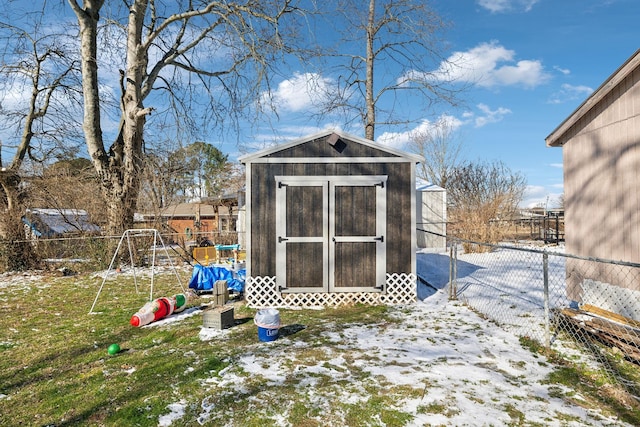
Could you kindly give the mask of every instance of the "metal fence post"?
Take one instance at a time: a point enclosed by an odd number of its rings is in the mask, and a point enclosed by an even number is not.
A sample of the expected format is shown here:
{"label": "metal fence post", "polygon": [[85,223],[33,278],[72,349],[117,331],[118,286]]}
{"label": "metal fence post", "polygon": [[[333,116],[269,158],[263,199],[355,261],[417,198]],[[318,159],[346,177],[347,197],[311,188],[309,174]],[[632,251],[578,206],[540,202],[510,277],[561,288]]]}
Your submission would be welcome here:
{"label": "metal fence post", "polygon": [[548,253],[543,251],[543,273],[544,295],[544,302],[545,324],[545,345],[548,350],[550,347],[550,320],[549,297],[549,281],[548,258]]}
{"label": "metal fence post", "polygon": [[449,299],[457,300],[457,242],[453,241],[450,248],[450,255],[449,278]]}
{"label": "metal fence post", "polygon": [[453,262],[454,264],[453,257],[453,247],[455,243],[451,242],[449,254],[450,263],[449,264],[449,284],[448,288],[449,294],[449,299],[452,299],[453,291]]}

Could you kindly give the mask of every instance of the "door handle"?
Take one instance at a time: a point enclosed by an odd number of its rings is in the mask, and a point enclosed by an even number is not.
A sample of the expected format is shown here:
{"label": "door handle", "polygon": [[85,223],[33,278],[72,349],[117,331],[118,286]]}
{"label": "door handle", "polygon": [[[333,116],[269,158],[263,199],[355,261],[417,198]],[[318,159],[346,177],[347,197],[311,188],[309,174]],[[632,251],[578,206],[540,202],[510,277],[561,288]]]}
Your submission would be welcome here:
{"label": "door handle", "polygon": [[281,242],[286,241],[290,240],[288,238],[284,238],[280,236],[278,236],[278,243],[283,243]]}

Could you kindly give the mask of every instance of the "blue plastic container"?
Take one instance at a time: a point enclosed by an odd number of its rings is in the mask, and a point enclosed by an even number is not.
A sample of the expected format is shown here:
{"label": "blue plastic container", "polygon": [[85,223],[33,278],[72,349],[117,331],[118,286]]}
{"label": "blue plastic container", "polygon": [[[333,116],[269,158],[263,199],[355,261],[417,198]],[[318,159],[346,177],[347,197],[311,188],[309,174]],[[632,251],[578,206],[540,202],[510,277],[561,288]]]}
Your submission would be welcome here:
{"label": "blue plastic container", "polygon": [[266,328],[258,326],[258,336],[260,341],[263,342],[267,342],[274,341],[278,338],[279,334],[279,329],[274,329]]}
{"label": "blue plastic container", "polygon": [[258,328],[258,336],[260,341],[265,342],[273,341],[277,339],[279,335],[280,317],[278,310],[272,308],[268,308],[257,311],[254,322]]}

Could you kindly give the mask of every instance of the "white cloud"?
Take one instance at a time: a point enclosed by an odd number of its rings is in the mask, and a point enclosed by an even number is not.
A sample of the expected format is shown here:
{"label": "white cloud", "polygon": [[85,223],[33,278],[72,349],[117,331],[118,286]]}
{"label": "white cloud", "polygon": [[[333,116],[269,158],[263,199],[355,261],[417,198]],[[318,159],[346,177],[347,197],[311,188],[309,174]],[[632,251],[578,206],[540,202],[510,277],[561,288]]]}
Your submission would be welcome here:
{"label": "white cloud", "polygon": [[[319,73],[295,73],[293,77],[279,83],[275,92],[271,93],[271,101],[276,108],[280,111],[298,112],[303,111],[321,102],[326,98],[326,94],[330,93],[333,83],[331,79],[322,77]],[[268,99],[269,93],[263,93],[263,100]]]}
{"label": "white cloud", "polygon": [[479,0],[478,3],[480,6],[494,13],[504,11],[508,9],[510,5],[510,0]]}
{"label": "white cloud", "polygon": [[549,165],[552,167],[557,168],[563,168],[563,164],[561,163],[553,163]]}
{"label": "white cloud", "polygon": [[469,118],[472,118],[476,127],[482,127],[488,124],[500,122],[504,117],[506,115],[511,113],[511,110],[503,107],[499,107],[495,110],[491,110],[491,108],[485,104],[477,104],[477,108],[481,111],[481,115],[476,116],[476,115],[469,116]]}
{"label": "white cloud", "polygon": [[593,91],[591,87],[580,85],[576,86],[568,84],[563,84],[560,89],[560,90],[552,94],[548,102],[552,104],[559,104],[570,101],[586,99]]}
{"label": "white cloud", "polygon": [[417,134],[431,133],[434,128],[442,125],[443,121],[447,123],[447,127],[453,131],[457,129],[463,125],[463,122],[456,117],[445,114],[442,114],[436,121],[432,121],[425,119],[413,129],[403,132],[385,132],[376,139],[376,142],[385,145],[395,148],[401,149]]}
{"label": "white cloud", "polygon": [[514,10],[523,10],[527,12],[531,10],[538,0],[478,0],[478,4],[482,7],[488,10],[493,13],[497,13],[506,12]]}
{"label": "white cloud", "polygon": [[572,72],[568,69],[562,68],[558,66],[554,66],[553,69],[565,75],[568,75]]}
{"label": "white cloud", "polygon": [[410,139],[412,134],[413,134],[414,130],[403,132],[385,132],[376,139],[377,143],[399,149],[403,148]]}
{"label": "white cloud", "polygon": [[[538,207],[553,208],[559,206],[559,201],[562,195],[562,192],[550,191],[550,189],[546,187],[537,185],[528,185],[525,190],[523,201],[521,207],[529,208]],[[552,188],[562,190],[562,188],[555,185]]]}
{"label": "white cloud", "polygon": [[451,80],[475,84],[481,87],[510,86],[520,85],[531,88],[546,82],[550,76],[544,70],[541,62],[537,60],[525,60],[515,61],[515,52],[504,47],[496,41],[488,43],[483,43],[465,52],[455,52],[432,74],[439,80]]}
{"label": "white cloud", "polygon": [[485,80],[485,84],[490,86],[497,85],[513,85],[522,84],[528,87],[534,87],[549,77],[544,74],[542,64],[538,60],[522,60],[513,65],[506,65],[494,68],[492,73],[489,73],[489,78]]}

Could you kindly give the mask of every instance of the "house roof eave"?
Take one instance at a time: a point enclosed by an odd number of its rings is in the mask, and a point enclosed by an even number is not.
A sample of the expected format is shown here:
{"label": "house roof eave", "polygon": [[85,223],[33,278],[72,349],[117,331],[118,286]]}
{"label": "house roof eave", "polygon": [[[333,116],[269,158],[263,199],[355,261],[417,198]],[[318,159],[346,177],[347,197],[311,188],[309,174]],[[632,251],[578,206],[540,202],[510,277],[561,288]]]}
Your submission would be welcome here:
{"label": "house roof eave", "polygon": [[546,145],[550,147],[558,147],[564,145],[568,138],[565,137],[567,131],[596,105],[618,85],[623,80],[640,65],[640,49],[639,49],[628,59],[612,74],[572,113],[545,138]]}

